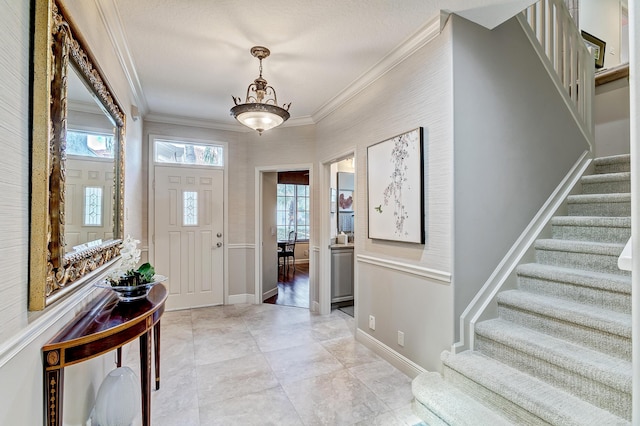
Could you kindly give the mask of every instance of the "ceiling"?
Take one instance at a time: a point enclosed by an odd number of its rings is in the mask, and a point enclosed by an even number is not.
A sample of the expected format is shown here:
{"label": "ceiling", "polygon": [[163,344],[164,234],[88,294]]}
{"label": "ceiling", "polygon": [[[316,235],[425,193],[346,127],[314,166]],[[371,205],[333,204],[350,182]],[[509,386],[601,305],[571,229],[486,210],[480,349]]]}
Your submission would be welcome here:
{"label": "ceiling", "polygon": [[364,87],[401,58],[396,53],[420,38],[427,28],[439,27],[440,9],[458,10],[503,4],[508,0],[465,0],[447,1],[425,0],[175,0],[96,0],[97,4],[135,95],[137,107],[147,118],[169,121],[186,120],[209,127],[243,129],[228,113],[233,104],[232,95],[244,99],[248,85],[258,76],[259,61],[251,56],[250,47],[261,44],[271,50],[271,56],[263,61],[263,77],[276,89],[279,105],[291,102],[289,125],[316,123],[354,92],[354,87]]}

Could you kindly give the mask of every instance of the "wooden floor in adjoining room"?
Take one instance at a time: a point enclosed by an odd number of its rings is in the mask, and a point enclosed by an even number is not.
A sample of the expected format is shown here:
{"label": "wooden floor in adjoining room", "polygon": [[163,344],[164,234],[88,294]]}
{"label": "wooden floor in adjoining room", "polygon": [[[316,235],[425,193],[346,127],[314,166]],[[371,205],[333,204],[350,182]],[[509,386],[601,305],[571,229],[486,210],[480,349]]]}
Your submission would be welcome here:
{"label": "wooden floor in adjoining room", "polygon": [[300,263],[295,265],[295,271],[291,266],[284,273],[281,267],[278,276],[278,294],[264,301],[265,303],[298,307],[309,308],[309,263]]}

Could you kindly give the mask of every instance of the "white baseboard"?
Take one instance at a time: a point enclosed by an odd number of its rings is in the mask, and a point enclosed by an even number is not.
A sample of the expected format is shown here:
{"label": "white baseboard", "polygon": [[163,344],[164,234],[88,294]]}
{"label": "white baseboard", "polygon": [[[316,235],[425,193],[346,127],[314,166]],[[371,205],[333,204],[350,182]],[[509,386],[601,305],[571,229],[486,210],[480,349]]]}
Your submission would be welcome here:
{"label": "white baseboard", "polygon": [[263,293],[262,301],[263,301],[278,294],[278,289],[276,286],[275,288]]}
{"label": "white baseboard", "polygon": [[356,339],[370,349],[404,373],[408,375],[412,379],[427,371],[412,361],[401,354],[395,351],[386,345],[360,329],[356,329]]}
{"label": "white baseboard", "polygon": [[228,297],[228,301],[227,301],[229,305],[238,304],[253,304],[255,299],[254,295],[252,294],[237,294],[235,295],[229,295]]}

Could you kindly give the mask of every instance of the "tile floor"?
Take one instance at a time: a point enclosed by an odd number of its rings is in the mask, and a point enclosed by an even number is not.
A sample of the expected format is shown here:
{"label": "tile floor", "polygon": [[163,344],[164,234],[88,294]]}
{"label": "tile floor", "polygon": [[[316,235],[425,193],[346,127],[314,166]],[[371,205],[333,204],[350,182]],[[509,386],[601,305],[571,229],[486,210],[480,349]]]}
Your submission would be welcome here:
{"label": "tile floor", "polygon": [[[152,393],[152,422],[153,426],[224,425],[415,425],[421,421],[411,411],[411,381],[408,377],[354,339],[355,319],[337,310],[326,316],[313,315],[306,309],[268,304],[222,306],[164,313],[162,321],[161,389]],[[135,342],[125,352],[126,366],[137,367],[138,348]]]}

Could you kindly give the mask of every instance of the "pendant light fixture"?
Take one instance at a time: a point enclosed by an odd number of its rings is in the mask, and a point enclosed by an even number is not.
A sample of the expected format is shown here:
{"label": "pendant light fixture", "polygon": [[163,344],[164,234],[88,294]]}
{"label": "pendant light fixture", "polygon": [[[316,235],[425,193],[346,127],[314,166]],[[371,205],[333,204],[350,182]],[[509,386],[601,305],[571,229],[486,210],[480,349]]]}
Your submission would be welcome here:
{"label": "pendant light fixture", "polygon": [[279,126],[287,120],[290,116],[288,111],[290,104],[284,104],[282,107],[278,106],[275,89],[267,84],[267,82],[262,76],[262,60],[270,55],[269,49],[261,46],[253,46],[250,51],[253,56],[259,59],[260,63],[259,68],[259,77],[255,79],[253,83],[248,86],[245,103],[240,103],[242,99],[232,96],[235,105],[230,111],[232,116],[242,124],[257,131],[261,135],[263,131]]}

